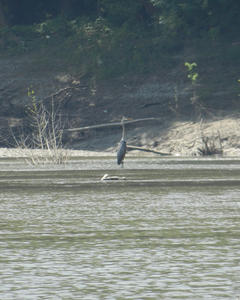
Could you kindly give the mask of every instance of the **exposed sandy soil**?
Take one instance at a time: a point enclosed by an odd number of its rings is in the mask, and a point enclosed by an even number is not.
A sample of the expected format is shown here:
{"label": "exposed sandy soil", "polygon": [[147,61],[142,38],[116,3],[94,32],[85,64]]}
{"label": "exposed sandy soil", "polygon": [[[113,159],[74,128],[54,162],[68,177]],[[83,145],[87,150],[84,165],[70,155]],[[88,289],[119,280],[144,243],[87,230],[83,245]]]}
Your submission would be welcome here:
{"label": "exposed sandy soil", "polygon": [[[127,136],[127,141],[128,145],[143,147],[176,156],[200,156],[205,147],[203,140],[208,139],[207,145],[211,147],[226,156],[240,156],[240,119],[236,116],[231,115],[212,120],[195,122],[180,121],[170,122],[146,122],[139,124],[126,126]],[[78,143],[73,146],[77,149],[80,149],[96,151],[116,152],[117,147],[121,137],[121,127],[118,128],[93,131],[88,131]],[[138,151],[132,151],[129,153],[139,153],[142,155],[148,154],[146,152]]]}
{"label": "exposed sandy soil", "polygon": [[203,139],[208,139],[208,146],[212,147],[221,152],[225,156],[236,156],[240,155],[240,120],[232,117],[227,117],[223,119],[200,122],[175,122],[165,131],[161,132],[161,135],[153,138],[152,143],[158,143],[157,150],[170,153],[173,155],[186,156],[197,156],[201,154],[200,150],[206,148]]}

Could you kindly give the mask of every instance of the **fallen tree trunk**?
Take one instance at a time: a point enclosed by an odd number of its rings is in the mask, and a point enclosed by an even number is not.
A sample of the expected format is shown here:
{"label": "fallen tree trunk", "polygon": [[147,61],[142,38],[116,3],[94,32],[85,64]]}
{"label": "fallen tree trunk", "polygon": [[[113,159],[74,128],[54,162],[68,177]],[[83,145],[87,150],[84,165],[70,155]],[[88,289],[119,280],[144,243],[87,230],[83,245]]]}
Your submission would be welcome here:
{"label": "fallen tree trunk", "polygon": [[167,156],[171,155],[170,153],[166,153],[150,149],[151,148],[147,148],[135,146],[127,145],[127,149],[128,151],[137,150],[147,152],[149,152],[165,156]]}
{"label": "fallen tree trunk", "polygon": [[[107,127],[121,126],[123,124],[120,122],[115,122],[111,123],[107,123],[96,125],[86,126],[78,128],[66,129],[64,131],[72,132],[77,131],[83,131],[91,129],[95,129]],[[152,118],[145,118],[133,120],[125,121],[124,122],[125,125],[143,121],[151,121],[153,120],[158,121],[162,119],[158,118],[150,117]]]}

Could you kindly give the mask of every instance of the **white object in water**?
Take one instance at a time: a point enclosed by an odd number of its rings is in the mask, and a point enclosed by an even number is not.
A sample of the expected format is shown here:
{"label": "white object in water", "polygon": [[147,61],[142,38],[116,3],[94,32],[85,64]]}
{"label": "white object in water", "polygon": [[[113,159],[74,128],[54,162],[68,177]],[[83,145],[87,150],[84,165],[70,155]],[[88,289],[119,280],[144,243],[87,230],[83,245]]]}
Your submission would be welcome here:
{"label": "white object in water", "polygon": [[101,178],[101,182],[102,181],[110,180],[108,181],[113,180],[125,180],[126,178],[125,177],[113,176],[109,176],[108,174],[104,174],[105,175]]}

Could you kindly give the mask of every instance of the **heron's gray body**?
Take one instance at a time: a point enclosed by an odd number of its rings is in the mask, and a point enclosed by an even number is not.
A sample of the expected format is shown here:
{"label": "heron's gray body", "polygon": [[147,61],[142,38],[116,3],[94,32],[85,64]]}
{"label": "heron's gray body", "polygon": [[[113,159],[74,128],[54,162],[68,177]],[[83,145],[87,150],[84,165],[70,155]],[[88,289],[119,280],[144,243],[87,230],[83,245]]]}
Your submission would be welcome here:
{"label": "heron's gray body", "polygon": [[127,149],[126,142],[125,140],[121,140],[120,143],[119,148],[117,152],[117,163],[118,165],[123,164],[123,162],[126,152]]}
{"label": "heron's gray body", "polygon": [[124,117],[123,116],[121,121],[122,125],[122,136],[117,153],[117,164],[119,165],[121,164],[123,168],[123,163],[127,148],[125,137],[125,126],[124,121],[127,119]]}

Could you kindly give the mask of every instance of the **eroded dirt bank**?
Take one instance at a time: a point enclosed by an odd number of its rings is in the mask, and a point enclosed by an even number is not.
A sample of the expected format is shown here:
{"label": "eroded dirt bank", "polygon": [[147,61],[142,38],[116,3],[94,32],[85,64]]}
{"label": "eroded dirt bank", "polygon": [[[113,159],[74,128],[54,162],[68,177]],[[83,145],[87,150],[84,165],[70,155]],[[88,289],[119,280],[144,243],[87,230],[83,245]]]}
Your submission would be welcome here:
{"label": "eroded dirt bank", "polygon": [[[179,60],[174,70],[152,75],[129,77],[123,77],[102,82],[94,82],[85,77],[78,74],[73,74],[71,70],[47,69],[46,65],[41,69],[35,67],[36,56],[25,55],[21,57],[0,59],[0,101],[1,105],[0,118],[0,147],[13,147],[9,140],[11,131],[24,125],[26,121],[25,111],[32,99],[28,95],[28,88],[33,89],[38,101],[43,101],[47,107],[53,100],[63,118],[64,129],[75,128],[90,125],[120,121],[123,115],[133,119],[155,117],[159,121],[142,122],[127,126],[127,141],[130,145],[149,148],[176,156],[198,156],[204,148],[204,140],[227,156],[240,156],[240,127],[239,116],[230,112],[226,112],[220,116],[214,114],[201,117],[194,115],[194,109],[191,103],[191,86],[187,78],[180,80],[177,74],[183,74],[183,61]],[[116,149],[121,137],[121,126],[113,128],[70,132],[64,133],[64,146],[69,149],[80,150],[80,155],[96,153],[115,153]],[[233,100],[232,89],[224,90],[218,89],[218,94],[211,93],[212,97],[222,97]],[[19,150],[0,150],[0,156],[19,156]],[[143,152],[131,151],[131,155],[152,155]]]}

